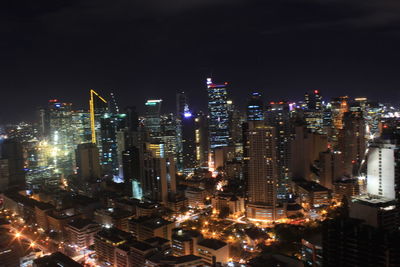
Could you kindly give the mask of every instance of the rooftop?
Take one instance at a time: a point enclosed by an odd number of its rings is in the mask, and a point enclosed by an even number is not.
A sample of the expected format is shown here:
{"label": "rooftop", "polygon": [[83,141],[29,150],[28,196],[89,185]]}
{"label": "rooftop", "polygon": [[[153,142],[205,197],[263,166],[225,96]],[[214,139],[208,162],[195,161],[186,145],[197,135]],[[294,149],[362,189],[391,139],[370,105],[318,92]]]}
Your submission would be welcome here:
{"label": "rooftop", "polygon": [[318,192],[327,191],[329,190],[325,187],[313,181],[298,180],[297,182],[296,180],[296,184],[300,187],[306,190],[307,191],[314,192]]}
{"label": "rooftop", "polygon": [[214,250],[217,250],[227,245],[228,244],[224,242],[216,239],[205,239],[199,242],[198,241],[198,245],[205,247],[210,248]]}
{"label": "rooftop", "polygon": [[93,221],[88,219],[78,218],[73,221],[67,224],[70,226],[77,229],[82,229],[89,225],[94,224],[98,224],[94,222]]}
{"label": "rooftop", "polygon": [[50,266],[48,267],[55,266],[74,267],[82,267],[82,265],[73,260],[69,257],[60,252],[53,253],[53,254],[39,258],[34,260],[34,263],[38,266]]}
{"label": "rooftop", "polygon": [[142,225],[148,228],[155,229],[159,228],[166,225],[172,224],[174,222],[168,221],[160,217],[152,217],[144,216],[136,219],[131,219],[131,222],[137,223]]}

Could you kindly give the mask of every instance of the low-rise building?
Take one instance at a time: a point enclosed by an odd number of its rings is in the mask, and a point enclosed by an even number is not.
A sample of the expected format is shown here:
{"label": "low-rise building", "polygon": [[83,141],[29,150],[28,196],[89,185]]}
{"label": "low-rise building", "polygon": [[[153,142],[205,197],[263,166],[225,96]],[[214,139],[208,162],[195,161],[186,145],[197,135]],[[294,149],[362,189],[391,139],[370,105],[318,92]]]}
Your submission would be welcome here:
{"label": "low-rise building", "polygon": [[160,217],[141,217],[136,219],[131,219],[129,222],[129,230],[132,234],[137,240],[142,241],[154,237],[161,237],[166,239],[171,240],[172,232],[172,228],[174,227],[174,223],[166,220]]}
{"label": "low-rise building", "polygon": [[204,208],[204,202],[207,195],[206,190],[201,188],[193,187],[187,187],[185,191],[185,196],[188,200],[188,206],[192,208]]}
{"label": "low-rise building", "polygon": [[35,267],[45,267],[54,266],[73,267],[80,267],[84,266],[80,264],[69,257],[60,252],[56,252],[54,253],[34,260],[32,266]]}
{"label": "low-rise building", "polygon": [[130,211],[118,208],[108,208],[106,209],[102,209],[96,210],[94,214],[96,222],[106,227],[114,227],[119,229],[123,231],[128,231],[129,229],[129,219],[134,218],[134,213],[130,212]]}
{"label": "low-rise building", "polygon": [[172,250],[174,255],[178,256],[191,255],[191,254],[195,255],[197,250],[197,243],[203,239],[203,238],[200,232],[193,230],[188,230],[176,229],[175,231],[174,229],[174,233],[172,236]]}
{"label": "low-rise building", "polygon": [[71,222],[66,225],[66,229],[68,240],[70,243],[82,248],[90,246],[94,244],[94,238],[95,234],[101,230],[101,226],[93,221],[86,219],[79,218]]}
{"label": "low-rise building", "polygon": [[214,266],[218,263],[225,264],[228,262],[229,258],[229,245],[226,243],[222,241],[215,239],[205,239],[197,243],[197,255],[201,257],[205,263],[209,265]]}
{"label": "low-rise building", "polygon": [[115,264],[115,248],[127,242],[131,239],[131,235],[128,233],[120,230],[116,228],[111,228],[109,229],[104,229],[100,231],[95,235],[94,240],[95,250],[99,260],[111,264]]}

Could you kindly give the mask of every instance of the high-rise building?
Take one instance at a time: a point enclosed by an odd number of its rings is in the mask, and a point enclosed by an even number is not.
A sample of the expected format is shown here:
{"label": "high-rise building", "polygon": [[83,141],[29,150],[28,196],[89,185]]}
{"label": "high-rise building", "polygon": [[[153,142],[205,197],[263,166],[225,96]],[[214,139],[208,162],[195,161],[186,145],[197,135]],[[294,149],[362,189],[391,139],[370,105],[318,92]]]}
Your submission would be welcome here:
{"label": "high-rise building", "polygon": [[292,177],[298,179],[314,180],[316,178],[313,170],[316,170],[315,166],[314,166],[319,157],[320,152],[326,151],[328,147],[327,139],[327,135],[311,132],[306,128],[302,126],[297,126],[295,129],[295,138],[291,142],[291,151],[292,156],[290,162]]}
{"label": "high-rise building", "polygon": [[62,173],[67,174],[73,173],[72,172],[74,156],[74,130],[72,126],[72,103],[65,103],[54,99],[49,101],[48,109],[49,117],[50,142],[54,148],[54,155],[56,166]]}
{"label": "high-rise building", "polygon": [[175,195],[176,192],[175,163],[173,158],[164,155],[162,149],[162,144],[159,145],[155,144],[150,144],[148,151],[144,153],[143,158],[142,186],[144,198],[152,201],[161,202],[165,204],[168,203],[169,198]]}
{"label": "high-rise building", "polygon": [[99,160],[99,152],[96,144],[90,143],[86,143],[84,144],[78,144],[76,151],[76,160],[77,172],[78,176],[81,180],[86,181],[99,178],[101,177],[101,168]]}
{"label": "high-rise building", "polygon": [[162,99],[158,99],[156,100],[147,100],[145,104],[145,118],[144,122],[145,128],[148,133],[150,140],[153,140],[153,138],[157,138],[161,133],[161,118],[160,116]]}
{"label": "high-rise building", "polygon": [[290,144],[292,137],[292,128],[289,103],[281,101],[279,102],[272,102],[267,106],[266,117],[267,125],[275,127],[277,140],[276,141],[277,170],[278,174],[278,196],[283,198],[287,191],[290,186],[289,178],[290,174],[290,161],[291,155]]}
{"label": "high-rise building", "polygon": [[253,122],[248,122],[248,129],[245,130],[246,142],[244,145],[245,155],[244,155],[248,192],[247,217],[252,219],[269,220],[275,220],[283,215],[283,211],[278,211],[277,206],[277,170],[276,145],[276,141],[275,128],[267,126],[262,122],[261,123]]}
{"label": "high-rise building", "polygon": [[367,172],[367,193],[389,199],[398,199],[399,195],[400,169],[399,167],[400,161],[400,149],[398,145],[393,144],[388,141],[381,140],[370,145],[368,153]]}
{"label": "high-rise building", "polygon": [[183,169],[189,169],[193,168],[197,165],[196,150],[196,134],[195,115],[186,107],[183,116],[181,120],[182,138],[182,153]]}
{"label": "high-rise building", "polygon": [[344,113],[343,120],[343,127],[340,131],[339,140],[339,150],[344,153],[344,158],[345,166],[344,164],[345,173],[350,176],[357,175],[362,161],[364,159],[366,148],[366,128],[365,121],[363,117],[362,112],[355,111]]}
{"label": "high-rise building", "polygon": [[319,183],[323,186],[329,189],[333,189],[333,184],[338,180],[343,177],[344,173],[344,160],[343,153],[340,151],[326,150],[328,151],[321,152],[319,156],[320,173],[319,178]]}
{"label": "high-rise building", "polygon": [[3,190],[9,187],[23,187],[25,184],[25,179],[24,162],[22,146],[18,141],[10,139],[5,139],[0,145],[0,183],[2,183],[5,188],[0,188]]}
{"label": "high-rise building", "polygon": [[196,114],[195,123],[195,131],[196,153],[196,159],[200,167],[201,166],[207,166],[208,159],[209,145],[209,140],[208,121],[207,117],[203,112],[199,112]]}
{"label": "high-rise building", "polygon": [[100,119],[100,125],[101,147],[101,163],[103,170],[106,174],[115,175],[119,175],[119,164],[118,160],[119,158],[118,154],[117,133],[125,127],[126,114],[103,113]]}
{"label": "high-rise building", "polygon": [[307,126],[311,131],[316,132],[322,132],[323,128],[323,114],[322,97],[320,94],[319,90],[315,90],[310,93],[305,93],[305,98],[304,115]]}
{"label": "high-rise building", "polygon": [[130,190],[130,194],[133,198],[140,199],[142,198],[141,172],[141,157],[139,148],[133,146],[122,152],[122,160],[123,180],[124,182]]}
{"label": "high-rise building", "polygon": [[261,98],[261,94],[257,92],[253,92],[250,97],[248,101],[246,109],[247,121],[262,121],[265,119],[264,114],[264,104]]}
{"label": "high-rise building", "polygon": [[210,145],[211,151],[218,147],[224,146],[228,146],[229,142],[229,118],[227,100],[227,83],[221,84],[217,84],[213,83],[211,78],[207,78],[208,101],[209,123],[209,135]]}

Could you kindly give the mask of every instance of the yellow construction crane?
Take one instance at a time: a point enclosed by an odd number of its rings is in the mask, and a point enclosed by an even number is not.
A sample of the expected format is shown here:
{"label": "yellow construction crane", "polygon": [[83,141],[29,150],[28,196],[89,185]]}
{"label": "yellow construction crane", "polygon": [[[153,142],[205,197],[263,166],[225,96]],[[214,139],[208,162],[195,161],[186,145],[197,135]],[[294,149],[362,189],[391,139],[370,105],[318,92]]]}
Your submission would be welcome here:
{"label": "yellow construction crane", "polygon": [[96,144],[96,136],[95,119],[94,100],[94,96],[96,96],[105,103],[107,103],[108,102],[95,91],[92,88],[90,91],[90,97],[89,104],[90,112],[91,130],[92,143]]}

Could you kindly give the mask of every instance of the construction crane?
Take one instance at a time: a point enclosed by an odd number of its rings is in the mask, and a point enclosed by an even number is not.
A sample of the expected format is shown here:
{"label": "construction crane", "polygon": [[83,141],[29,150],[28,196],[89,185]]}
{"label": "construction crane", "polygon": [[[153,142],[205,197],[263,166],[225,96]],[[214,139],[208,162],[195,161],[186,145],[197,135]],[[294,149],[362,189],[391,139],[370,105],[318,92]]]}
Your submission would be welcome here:
{"label": "construction crane", "polygon": [[94,96],[96,96],[105,103],[107,103],[108,102],[95,91],[92,88],[90,91],[90,98],[89,103],[90,113],[91,129],[91,133],[92,143],[95,144],[96,142],[96,136],[95,119],[94,100]]}

